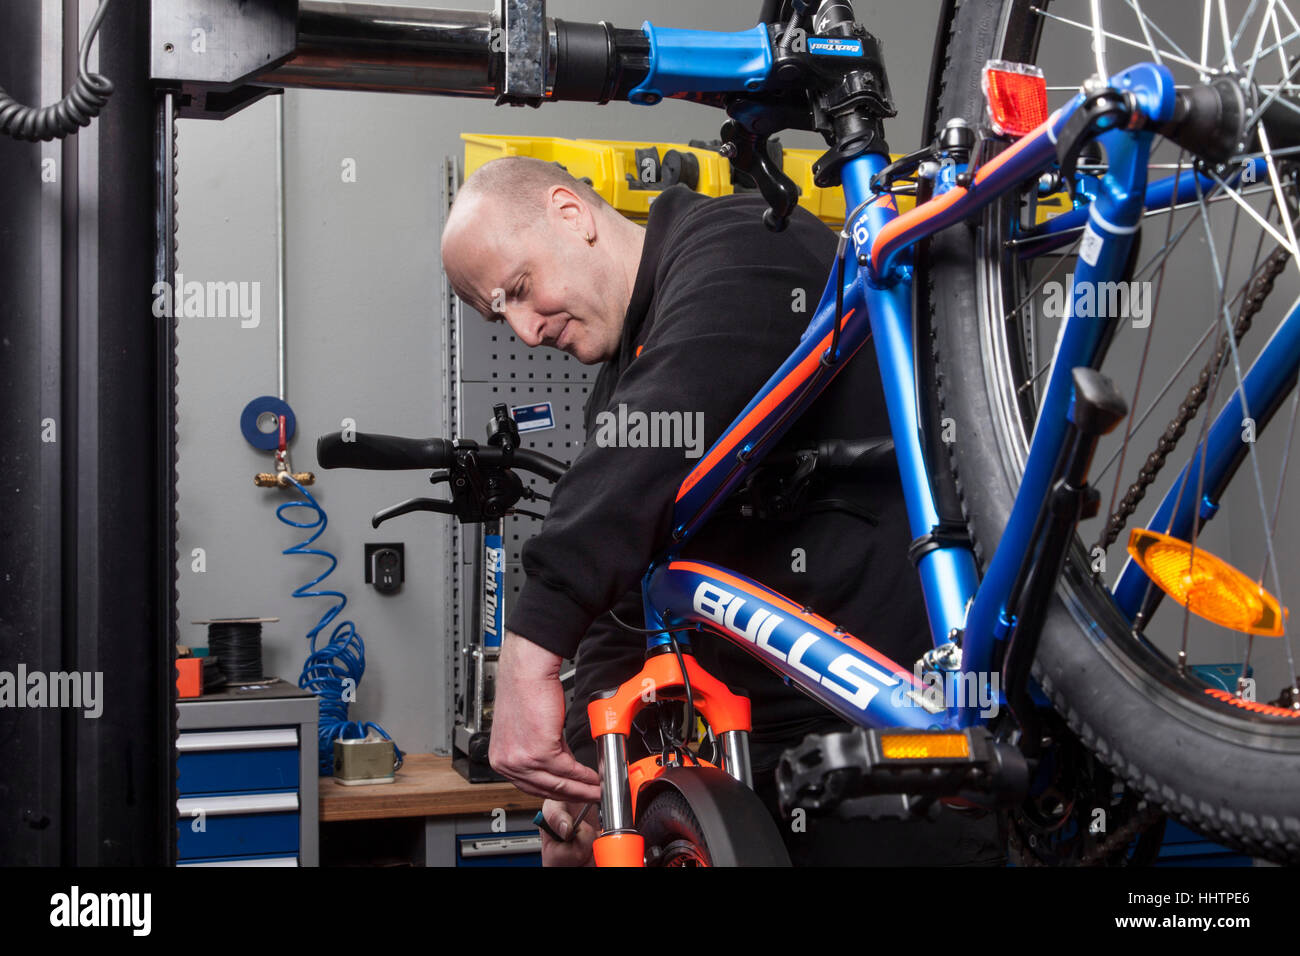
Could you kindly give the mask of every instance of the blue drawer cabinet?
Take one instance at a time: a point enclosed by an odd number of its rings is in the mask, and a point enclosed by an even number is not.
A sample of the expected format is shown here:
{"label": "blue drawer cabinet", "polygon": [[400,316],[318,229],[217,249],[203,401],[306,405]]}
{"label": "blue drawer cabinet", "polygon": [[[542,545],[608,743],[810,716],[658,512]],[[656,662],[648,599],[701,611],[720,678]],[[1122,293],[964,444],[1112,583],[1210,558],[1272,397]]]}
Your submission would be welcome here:
{"label": "blue drawer cabinet", "polygon": [[318,865],[318,774],[316,746],[319,706],[317,697],[281,682],[249,692],[232,691],[179,703],[177,750],[177,862],[183,866],[211,866]]}
{"label": "blue drawer cabinet", "polygon": [[206,731],[182,733],[177,742],[178,791],[182,795],[271,790],[298,790],[300,775],[300,758],[297,726],[278,729],[255,729],[240,731]]}

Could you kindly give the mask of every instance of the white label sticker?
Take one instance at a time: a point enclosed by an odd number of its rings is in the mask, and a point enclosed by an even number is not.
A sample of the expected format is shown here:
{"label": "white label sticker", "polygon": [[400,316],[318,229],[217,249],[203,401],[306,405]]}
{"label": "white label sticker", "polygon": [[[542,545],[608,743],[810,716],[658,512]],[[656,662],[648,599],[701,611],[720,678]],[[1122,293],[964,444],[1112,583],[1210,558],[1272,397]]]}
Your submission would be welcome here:
{"label": "white label sticker", "polygon": [[1091,224],[1087,224],[1085,228],[1081,241],[1079,257],[1090,266],[1096,266],[1102,246],[1102,239],[1099,234],[1092,229]]}

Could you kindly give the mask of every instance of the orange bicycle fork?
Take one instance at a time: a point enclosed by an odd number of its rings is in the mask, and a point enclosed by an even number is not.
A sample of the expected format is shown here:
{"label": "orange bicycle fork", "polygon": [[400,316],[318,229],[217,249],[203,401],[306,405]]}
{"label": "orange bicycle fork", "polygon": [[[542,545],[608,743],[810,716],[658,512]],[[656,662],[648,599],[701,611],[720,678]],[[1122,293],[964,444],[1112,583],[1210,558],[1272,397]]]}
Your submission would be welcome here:
{"label": "orange bicycle fork", "polygon": [[[654,754],[628,766],[626,742],[637,714],[648,705],[659,700],[684,700],[686,686],[677,657],[667,645],[649,655],[641,672],[617,688],[599,695],[588,706],[589,723],[598,751],[598,769],[602,785],[601,807],[604,830],[594,843],[594,859],[598,866],[644,866],[644,838],[636,829],[636,800],[643,787],[666,770],[660,757]],[[699,665],[686,646],[680,650],[690,684],[695,711],[707,721],[722,749],[724,771],[747,786],[753,786],[748,742],[751,725],[750,701],[733,692]],[[703,760],[701,766],[712,766]]]}

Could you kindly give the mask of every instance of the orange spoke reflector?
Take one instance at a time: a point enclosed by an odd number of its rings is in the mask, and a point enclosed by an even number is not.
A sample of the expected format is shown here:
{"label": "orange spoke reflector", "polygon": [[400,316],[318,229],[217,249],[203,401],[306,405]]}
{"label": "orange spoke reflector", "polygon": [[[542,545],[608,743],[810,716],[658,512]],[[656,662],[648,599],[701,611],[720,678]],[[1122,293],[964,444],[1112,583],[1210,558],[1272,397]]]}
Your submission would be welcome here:
{"label": "orange spoke reflector", "polygon": [[982,87],[988,106],[992,125],[997,133],[1018,137],[1024,136],[1047,120],[1048,114],[1046,83],[1042,70],[1035,66],[1000,60],[989,60],[982,71]]}
{"label": "orange spoke reflector", "polygon": [[1203,618],[1231,629],[1264,636],[1282,636],[1285,616],[1290,615],[1272,595],[1247,575],[1198,546],[1194,553],[1191,543],[1154,531],[1138,528],[1131,531],[1128,552],[1151,580],[1174,600]]}
{"label": "orange spoke reflector", "polygon": [[920,759],[944,757],[949,758],[961,758],[969,756],[969,745],[965,733],[937,733],[935,734],[881,734],[880,739],[881,753],[887,759]]}
{"label": "orange spoke reflector", "polygon": [[1294,719],[1300,719],[1300,710],[1285,708],[1274,705],[1245,700],[1219,688],[1205,688],[1206,694],[1231,705],[1251,712]]}

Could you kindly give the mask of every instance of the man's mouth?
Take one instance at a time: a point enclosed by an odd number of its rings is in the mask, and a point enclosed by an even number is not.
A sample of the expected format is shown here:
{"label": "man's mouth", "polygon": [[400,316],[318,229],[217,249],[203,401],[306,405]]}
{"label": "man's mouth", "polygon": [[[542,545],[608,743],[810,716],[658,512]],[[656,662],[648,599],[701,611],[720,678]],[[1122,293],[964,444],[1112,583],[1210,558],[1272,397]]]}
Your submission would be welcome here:
{"label": "man's mouth", "polygon": [[557,349],[564,350],[567,342],[566,336],[572,320],[566,320],[560,332],[555,341],[555,345]]}

